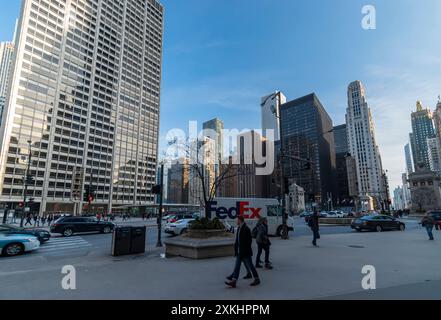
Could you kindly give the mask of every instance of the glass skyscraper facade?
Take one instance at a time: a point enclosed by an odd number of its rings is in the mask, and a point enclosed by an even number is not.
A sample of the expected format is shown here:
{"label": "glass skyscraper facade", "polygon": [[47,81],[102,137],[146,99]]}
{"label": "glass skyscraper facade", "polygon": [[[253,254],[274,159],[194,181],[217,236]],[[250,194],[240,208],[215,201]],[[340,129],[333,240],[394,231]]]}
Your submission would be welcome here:
{"label": "glass skyscraper facade", "polygon": [[418,101],[416,107],[416,111],[411,114],[412,128],[412,133],[410,137],[411,143],[412,154],[415,171],[417,170],[419,164],[425,164],[426,168],[430,168],[429,151],[427,143],[427,139],[435,138],[436,136],[431,111],[427,108],[423,108],[422,102]]}
{"label": "glass skyscraper facade", "polygon": [[[320,197],[322,203],[331,198],[336,199],[335,173],[336,163],[334,137],[332,133],[333,127],[332,121],[316,95],[312,94],[286,103],[281,106],[281,138],[283,141],[283,147],[287,158],[284,165],[284,173],[285,177],[292,180],[298,185],[304,188],[308,200],[312,194]],[[305,163],[290,159],[289,156],[307,159],[313,162],[311,170],[305,170]]]}
{"label": "glass skyscraper facade", "polygon": [[[23,198],[23,177],[31,154],[30,173],[36,179],[28,188],[28,197],[34,197],[39,206],[39,212],[72,211],[75,202],[82,209],[82,194],[85,185],[92,185],[96,190],[95,206],[110,211],[112,206],[149,203],[154,201],[151,189],[154,184],[157,159],[162,53],[163,17],[163,6],[154,0],[24,0],[18,25],[17,56],[5,112],[7,118],[1,132],[0,201],[15,204]],[[81,176],[80,190],[73,190],[74,175]]]}

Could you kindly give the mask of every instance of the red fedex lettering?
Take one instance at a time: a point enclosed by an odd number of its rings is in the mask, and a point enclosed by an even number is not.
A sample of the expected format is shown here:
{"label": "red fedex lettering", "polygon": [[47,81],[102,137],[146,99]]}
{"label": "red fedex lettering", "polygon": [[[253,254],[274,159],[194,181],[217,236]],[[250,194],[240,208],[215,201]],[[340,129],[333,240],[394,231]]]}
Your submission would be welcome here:
{"label": "red fedex lettering", "polygon": [[249,202],[240,202],[239,205],[239,216],[243,216],[246,219],[250,218],[249,217],[249,215],[244,213],[248,212],[249,208],[245,206],[249,205]]}
{"label": "red fedex lettering", "polygon": [[260,219],[260,214],[261,208],[250,208],[250,209],[252,213],[250,217],[250,219]]}

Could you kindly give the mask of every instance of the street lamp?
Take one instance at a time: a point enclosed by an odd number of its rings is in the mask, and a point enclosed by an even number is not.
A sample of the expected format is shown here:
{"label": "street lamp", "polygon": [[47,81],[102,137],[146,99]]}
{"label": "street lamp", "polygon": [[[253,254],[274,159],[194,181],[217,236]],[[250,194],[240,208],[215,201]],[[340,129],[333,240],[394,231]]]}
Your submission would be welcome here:
{"label": "street lamp", "polygon": [[23,227],[24,219],[24,213],[27,212],[27,207],[28,209],[27,202],[27,196],[28,184],[32,183],[33,182],[33,178],[30,174],[30,169],[32,158],[32,141],[28,141],[29,145],[29,150],[27,168],[25,173],[24,182],[23,203],[23,205],[21,217],[20,227]]}
{"label": "street lamp", "polygon": [[281,238],[285,240],[289,240],[288,228],[287,224],[286,201],[285,181],[284,172],[284,149],[282,125],[281,124],[282,120],[280,106],[281,108],[281,91],[275,91],[277,92],[270,96],[264,101],[263,100],[262,107],[270,99],[274,101],[278,96],[277,108],[273,105],[271,109],[275,117],[279,119],[280,125],[279,123],[280,133],[280,165],[281,185],[280,190],[281,188],[282,216],[282,231]]}

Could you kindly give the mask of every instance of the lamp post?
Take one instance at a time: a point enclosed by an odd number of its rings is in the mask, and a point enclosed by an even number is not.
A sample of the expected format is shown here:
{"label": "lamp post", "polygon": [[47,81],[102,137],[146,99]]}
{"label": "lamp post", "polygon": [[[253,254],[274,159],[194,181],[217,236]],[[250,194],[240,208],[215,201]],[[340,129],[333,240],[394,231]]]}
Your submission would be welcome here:
{"label": "lamp post", "polygon": [[20,227],[23,227],[24,219],[24,214],[27,210],[28,206],[27,205],[27,197],[28,183],[30,183],[32,179],[30,175],[30,169],[32,157],[32,142],[28,140],[29,146],[29,150],[27,168],[25,173],[23,199],[23,209],[21,216]]}
{"label": "lamp post", "polygon": [[160,200],[159,206],[158,221],[158,230],[157,247],[162,247],[162,221],[163,201],[163,196],[164,176],[164,162],[161,162],[160,185],[155,187],[155,193],[159,194]]}
{"label": "lamp post", "polygon": [[282,227],[281,238],[285,240],[289,240],[288,228],[287,223],[288,217],[286,211],[286,192],[285,187],[284,164],[284,160],[285,154],[283,138],[283,130],[281,122],[282,122],[281,111],[281,91],[277,91],[276,93],[270,96],[264,101],[263,100],[262,106],[264,106],[269,99],[275,100],[278,96],[277,107],[273,107],[272,111],[274,115],[280,122],[279,126],[280,130],[280,176],[281,182],[280,186],[281,192],[282,218]]}

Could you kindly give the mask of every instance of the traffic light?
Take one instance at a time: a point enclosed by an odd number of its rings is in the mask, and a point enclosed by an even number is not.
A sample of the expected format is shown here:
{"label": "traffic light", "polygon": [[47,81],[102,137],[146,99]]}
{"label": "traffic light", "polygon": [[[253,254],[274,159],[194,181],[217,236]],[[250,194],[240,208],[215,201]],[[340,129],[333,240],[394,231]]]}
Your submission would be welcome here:
{"label": "traffic light", "polygon": [[31,206],[34,202],[35,200],[35,198],[29,198],[28,202]]}
{"label": "traffic light", "polygon": [[24,202],[19,202],[18,205],[20,209],[24,208]]}
{"label": "traffic light", "polygon": [[85,189],[83,197],[83,201],[85,202],[89,202],[90,188],[90,186],[89,185],[85,185]]}
{"label": "traffic light", "polygon": [[28,174],[26,177],[26,184],[33,184],[35,180],[35,179],[32,175]]}
{"label": "traffic light", "polygon": [[85,191],[83,197],[83,202],[88,202],[89,204],[95,200],[96,196],[96,187],[88,185],[85,185]]}

